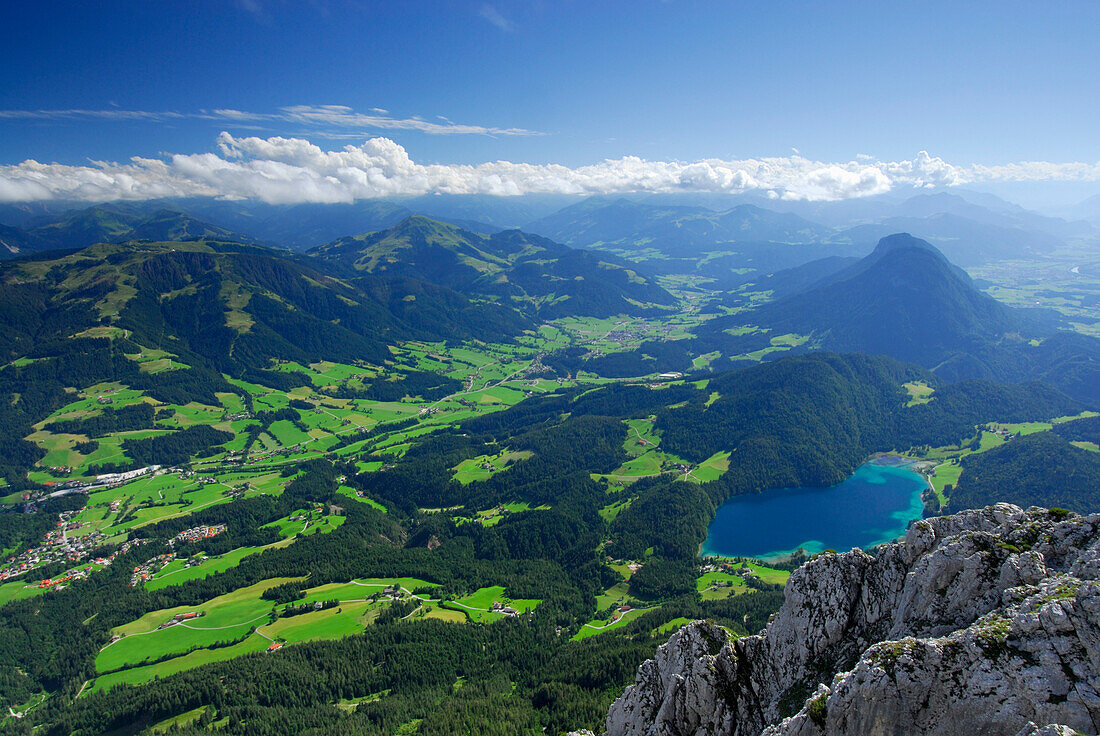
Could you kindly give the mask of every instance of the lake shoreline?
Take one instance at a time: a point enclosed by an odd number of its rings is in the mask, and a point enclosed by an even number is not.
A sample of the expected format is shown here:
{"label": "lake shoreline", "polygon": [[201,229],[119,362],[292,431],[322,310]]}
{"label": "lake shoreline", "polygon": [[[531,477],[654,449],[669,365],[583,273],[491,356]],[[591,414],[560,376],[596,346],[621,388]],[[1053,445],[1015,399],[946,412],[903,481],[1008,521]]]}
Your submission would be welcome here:
{"label": "lake shoreline", "polygon": [[903,536],[911,522],[922,517],[928,482],[926,475],[913,467],[918,461],[893,453],[880,453],[870,457],[842,482],[833,486],[773,489],[759,494],[735,496],[721,506],[708,527],[707,537],[699,547],[699,554],[729,557],[749,557],[772,561],[785,559],[801,551],[812,555],[828,549],[872,548]]}

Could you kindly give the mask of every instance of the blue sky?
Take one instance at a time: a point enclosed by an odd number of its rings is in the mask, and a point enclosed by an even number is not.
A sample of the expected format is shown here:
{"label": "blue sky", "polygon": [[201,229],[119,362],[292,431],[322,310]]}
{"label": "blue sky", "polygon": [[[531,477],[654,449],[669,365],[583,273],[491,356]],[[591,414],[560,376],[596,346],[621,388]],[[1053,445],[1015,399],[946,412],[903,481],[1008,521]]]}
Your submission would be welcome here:
{"label": "blue sky", "polygon": [[[1029,170],[1025,177],[1095,181],[1100,152],[1100,58],[1094,36],[1100,25],[1100,3],[782,2],[343,2],[275,0],[163,2],[51,2],[38,0],[0,8],[0,26],[9,30],[0,55],[0,159],[10,180],[30,174],[9,167],[27,160],[76,166],[141,157],[226,155],[218,137],[296,138],[330,152],[380,135],[400,145],[415,164],[476,165],[499,161],[576,168],[626,156],[661,162],[736,161],[799,156],[824,167],[855,162],[912,162],[921,150],[953,167],[964,167],[967,183],[979,182],[973,166],[1003,167],[1017,162],[1084,163],[1092,169]],[[772,179],[749,167],[754,183],[787,192],[782,176]],[[1014,175],[1004,168],[979,174],[990,182]],[[850,183],[840,194],[873,192]],[[283,156],[249,150],[245,156]]]}

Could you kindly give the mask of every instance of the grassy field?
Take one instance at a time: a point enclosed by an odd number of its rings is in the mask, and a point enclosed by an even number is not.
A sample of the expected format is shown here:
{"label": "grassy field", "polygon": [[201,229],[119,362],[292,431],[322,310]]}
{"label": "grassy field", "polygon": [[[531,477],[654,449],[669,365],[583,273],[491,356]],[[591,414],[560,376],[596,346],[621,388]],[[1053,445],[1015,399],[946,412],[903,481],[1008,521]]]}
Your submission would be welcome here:
{"label": "grassy field", "polygon": [[465,485],[475,481],[485,480],[506,469],[513,463],[531,457],[534,453],[526,450],[520,451],[511,451],[506,448],[494,455],[482,455],[464,460],[454,468],[454,479]]}
{"label": "grassy field", "polygon": [[276,640],[290,643],[308,641],[337,639],[359,633],[376,618],[380,612],[382,604],[374,604],[363,601],[342,603],[336,607],[279,619],[260,628],[259,633]]}
{"label": "grassy field", "polygon": [[456,609],[468,616],[471,621],[485,623],[495,621],[504,618],[504,614],[492,612],[491,607],[494,602],[513,608],[521,613],[525,613],[535,608],[542,601],[538,599],[513,599],[505,596],[505,589],[502,585],[482,588],[467,596],[450,601],[445,604],[448,608]]}
{"label": "grassy field", "polygon": [[[696,580],[696,588],[703,600],[718,600],[749,592],[752,590],[743,577],[734,573],[723,570],[715,570],[700,575]],[[754,561],[720,558],[720,561],[727,562],[736,570],[745,567],[749,568],[761,582],[768,584],[785,585],[790,573],[763,565]]]}
{"label": "grassy field", "polygon": [[16,600],[21,600],[43,594],[47,591],[38,587],[38,581],[30,581],[19,579],[0,584],[0,606]]}
{"label": "grassy field", "polygon": [[677,617],[654,629],[651,633],[655,636],[667,636],[678,630],[687,624],[691,623],[691,619],[683,617]]}
{"label": "grassy field", "polygon": [[660,435],[654,428],[655,416],[643,419],[632,419],[623,421],[627,429],[623,447],[630,459],[625,462],[618,468],[605,476],[594,474],[594,478],[606,477],[613,481],[624,482],[631,482],[637,478],[657,475],[663,472],[662,467],[669,457],[659,451]]}
{"label": "grassy field", "polygon": [[[244,558],[262,551],[284,547],[294,542],[293,536],[262,547],[242,547],[218,556],[209,558],[197,565],[185,567],[182,560],[175,560],[161,570],[145,583],[146,590],[153,591],[199,579],[236,567]],[[336,526],[327,526],[321,531],[330,531]]]}
{"label": "grassy field", "polygon": [[151,727],[152,733],[159,734],[164,733],[172,729],[191,725],[198,721],[204,713],[212,707],[210,706],[201,706],[184,713],[174,716],[159,722]]}
{"label": "grassy field", "polygon": [[702,462],[688,474],[684,478],[700,483],[703,483],[715,480],[729,469],[729,464],[730,452],[723,451],[716,453]]}
{"label": "grassy field", "polygon": [[337,600],[343,602],[361,601],[380,593],[387,588],[396,585],[409,592],[437,587],[437,584],[417,578],[401,577],[397,578],[365,578],[353,580],[346,583],[333,583],[305,589],[305,596],[287,605],[297,605],[322,601]]}
{"label": "grassy field", "polygon": [[203,579],[209,576],[235,567],[246,557],[261,551],[264,547],[242,547],[218,556],[210,558],[197,565],[190,567],[184,567],[182,560],[176,560],[165,567],[144,584],[147,591],[153,591],[195,580]]}
{"label": "grassy field", "polygon": [[[378,510],[384,513],[388,512],[387,508],[379,502],[364,496],[360,496],[356,490],[346,485],[340,485],[337,490],[339,494],[359,502],[365,503]],[[364,472],[376,471],[381,465],[381,463],[369,463],[372,467],[360,469]]]}
{"label": "grassy field", "polygon": [[961,475],[962,471],[962,467],[956,463],[945,463],[935,467],[933,473],[929,479],[940,503],[945,504],[947,500],[945,487],[949,485],[952,487],[956,486]]}
{"label": "grassy field", "polygon": [[118,684],[139,684],[211,663],[225,661],[251,653],[262,652],[272,643],[258,635],[252,635],[240,643],[231,646],[214,649],[201,649],[155,664],[130,668],[112,673],[97,675],[84,694],[107,690]]}
{"label": "grassy field", "polygon": [[629,507],[633,499],[626,499],[614,502],[605,506],[598,511],[600,515],[606,522],[610,523],[624,510]]}
{"label": "grassy field", "polygon": [[[266,620],[272,609],[271,602],[260,599],[260,594],[268,588],[291,580],[290,577],[263,581],[218,597],[197,606],[183,606],[151,612],[132,622],[114,629],[112,633],[123,637],[102,650],[95,660],[96,671],[101,673],[139,665],[171,655],[182,655],[194,649],[208,648],[241,638]],[[163,629],[158,628],[176,614],[198,612],[203,614],[198,618]]]}
{"label": "grassy field", "polygon": [[603,610],[613,605],[617,607],[626,603],[636,604],[637,602],[629,596],[629,590],[628,581],[624,580],[609,588],[599,595],[596,596],[596,606],[597,610]]}
{"label": "grassy field", "polygon": [[[286,578],[270,580],[217,598],[195,607],[182,607],[153,612],[114,631],[127,637],[105,648],[96,659],[98,675],[87,691],[104,690],[121,683],[139,683],[203,665],[265,650],[275,641],[290,643],[340,638],[358,633],[374,620],[389,601],[371,602],[368,598],[395,583],[406,590],[430,588],[435,584],[420,579],[405,578],[370,578],[309,588],[303,598],[291,605],[333,600],[341,601],[336,607],[271,620],[272,603],[258,597],[268,587],[292,580]],[[503,616],[481,612],[443,609],[436,603],[427,603],[415,612],[415,618],[432,618],[459,623],[468,619],[490,621]],[[155,628],[174,615],[192,610],[205,611],[207,615],[159,631]],[[480,589],[460,602],[468,604],[501,598],[503,587]],[[521,611],[531,610],[540,600],[516,600],[509,603]],[[243,635],[245,639],[227,646],[216,646],[220,642],[234,641]],[[148,664],[143,661],[166,656],[164,661]],[[126,667],[117,671],[107,671],[116,666]]]}
{"label": "grassy field", "polygon": [[623,627],[652,608],[634,608],[624,613],[615,613],[610,620],[593,620],[583,625],[578,632],[570,640],[578,641],[588,637],[612,631]]}
{"label": "grassy field", "polygon": [[708,572],[696,579],[696,589],[703,600],[718,600],[723,599],[746,592],[750,590],[741,577],[733,574],[722,572]]}
{"label": "grassy field", "polygon": [[935,390],[923,381],[913,381],[903,384],[910,397],[906,405],[909,407],[931,402]]}

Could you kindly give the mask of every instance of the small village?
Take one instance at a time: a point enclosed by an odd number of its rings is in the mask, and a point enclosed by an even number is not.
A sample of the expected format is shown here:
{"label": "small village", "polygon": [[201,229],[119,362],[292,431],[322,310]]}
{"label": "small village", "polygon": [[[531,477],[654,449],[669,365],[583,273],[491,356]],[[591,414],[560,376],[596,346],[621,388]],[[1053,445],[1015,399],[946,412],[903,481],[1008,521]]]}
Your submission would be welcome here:
{"label": "small village", "polygon": [[170,553],[166,553],[150,559],[134,568],[129,583],[130,587],[135,587],[149,580],[166,565],[174,559],[174,554]]}
{"label": "small village", "polygon": [[[150,558],[133,569],[130,581],[130,587],[136,587],[150,580],[170,563],[176,559],[176,555],[173,551]],[[184,530],[168,541],[169,546],[173,547],[178,543],[193,542],[211,538],[225,532],[226,528],[225,523],[213,526],[203,525]],[[206,555],[198,554],[190,557],[184,562],[184,569],[196,566],[208,559]]]}
{"label": "small village", "polygon": [[71,520],[80,511],[68,511],[60,513],[57,527],[46,534],[41,545],[27,549],[9,558],[0,572],[0,581],[5,581],[22,575],[38,567],[48,564],[67,561],[76,562],[87,558],[93,550],[103,545],[108,537],[102,533],[94,532],[83,535],[69,534],[80,529],[83,525]]}
{"label": "small village", "polygon": [[[125,554],[135,547],[147,543],[152,540],[142,539],[137,539],[123,543],[116,551],[108,555],[92,558],[89,565],[75,567],[58,576],[41,580],[38,584],[38,588],[60,590],[72,582],[84,579],[94,571],[109,567],[119,555]],[[0,582],[12,580],[29,572],[45,563],[30,564],[20,555],[18,564],[0,570]],[[28,551],[23,555],[33,552],[40,551],[44,548],[40,547]],[[79,558],[86,559],[91,555],[89,550]],[[61,561],[57,559],[47,559],[48,562]],[[10,565],[17,558],[8,561]]]}
{"label": "small village", "polygon": [[227,528],[225,524],[212,525],[202,525],[187,529],[178,534],[169,541],[169,545],[173,547],[176,543],[185,542],[193,542],[211,538],[225,532]]}

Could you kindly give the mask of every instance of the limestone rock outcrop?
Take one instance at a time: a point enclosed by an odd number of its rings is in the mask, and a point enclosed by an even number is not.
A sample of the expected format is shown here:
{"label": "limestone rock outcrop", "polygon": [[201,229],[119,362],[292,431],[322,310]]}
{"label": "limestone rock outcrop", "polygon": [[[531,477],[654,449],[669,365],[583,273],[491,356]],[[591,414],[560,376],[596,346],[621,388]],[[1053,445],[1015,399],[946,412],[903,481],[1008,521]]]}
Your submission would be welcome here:
{"label": "limestone rock outcrop", "polygon": [[790,576],[783,606],[760,635],[737,639],[717,625],[698,620],[680,630],[639,668],[636,680],[611,707],[605,725],[607,736],[688,736],[692,735],[781,736],[932,734],[943,736],[1045,736],[1100,732],[1100,515],[1076,516],[1063,511],[1001,505],[915,522],[901,541],[878,548],[873,555],[860,550],[819,555]]}

